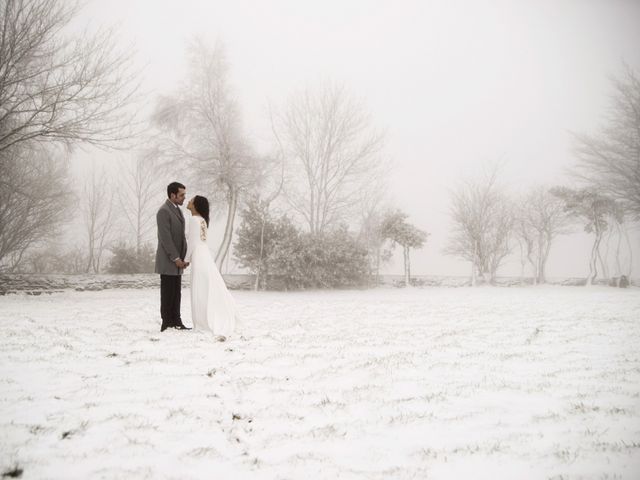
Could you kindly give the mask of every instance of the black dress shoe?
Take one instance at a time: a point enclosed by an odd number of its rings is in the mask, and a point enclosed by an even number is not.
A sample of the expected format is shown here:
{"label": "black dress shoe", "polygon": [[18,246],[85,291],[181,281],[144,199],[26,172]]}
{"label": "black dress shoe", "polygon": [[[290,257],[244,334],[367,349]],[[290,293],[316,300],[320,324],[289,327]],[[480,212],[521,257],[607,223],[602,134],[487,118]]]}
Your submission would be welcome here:
{"label": "black dress shoe", "polygon": [[183,324],[182,323],[173,327],[174,328],[178,330],[191,330],[191,328],[187,327]]}

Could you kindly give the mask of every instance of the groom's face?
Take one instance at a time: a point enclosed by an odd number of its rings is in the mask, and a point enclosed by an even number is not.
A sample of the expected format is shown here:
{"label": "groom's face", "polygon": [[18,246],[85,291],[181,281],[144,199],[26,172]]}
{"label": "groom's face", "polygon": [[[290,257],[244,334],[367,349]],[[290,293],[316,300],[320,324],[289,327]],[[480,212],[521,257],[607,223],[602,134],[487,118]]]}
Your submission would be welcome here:
{"label": "groom's face", "polygon": [[172,201],[176,204],[181,206],[183,204],[186,194],[186,189],[180,188],[179,188],[178,192],[176,195],[172,194]]}

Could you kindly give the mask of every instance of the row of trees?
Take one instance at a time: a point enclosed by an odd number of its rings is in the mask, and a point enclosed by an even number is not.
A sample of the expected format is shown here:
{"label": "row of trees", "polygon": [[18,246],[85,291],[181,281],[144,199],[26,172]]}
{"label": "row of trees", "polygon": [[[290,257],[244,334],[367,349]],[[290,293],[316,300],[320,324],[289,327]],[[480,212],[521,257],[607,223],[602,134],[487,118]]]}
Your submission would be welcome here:
{"label": "row of trees", "polygon": [[[109,30],[79,37],[63,34],[78,11],[78,4],[51,0],[6,0],[0,11],[0,157],[4,194],[0,199],[0,270],[21,269],[28,258],[34,270],[47,268],[42,249],[48,248],[73,215],[66,206],[77,203],[84,230],[84,243],[52,256],[49,267],[72,272],[104,272],[106,252],[115,254],[108,269],[149,270],[154,213],[168,179],[181,178],[191,191],[203,192],[224,214],[224,232],[215,257],[220,268],[230,255],[238,211],[243,210],[244,223],[239,232],[236,258],[256,273],[256,286],[269,275],[289,272],[271,250],[270,232],[283,230],[302,260],[320,243],[330,250],[338,238],[364,263],[367,276],[375,275],[393,245],[403,246],[405,281],[410,283],[410,250],[422,247],[428,235],[407,222],[407,216],[389,207],[384,195],[385,163],[383,155],[384,135],[375,127],[363,103],[337,84],[296,92],[282,108],[269,111],[272,147],[269,153],[258,155],[242,123],[239,102],[229,82],[229,68],[223,48],[196,39],[188,46],[188,69],[180,87],[153,103],[147,117],[140,123],[133,107],[139,84],[129,56],[115,48]],[[518,246],[523,272],[528,265],[537,283],[545,281],[545,268],[553,240],[569,228],[571,218],[582,218],[586,231],[595,235],[590,281],[606,266],[601,251],[602,239],[616,229],[619,251],[627,222],[640,219],[640,87],[636,75],[628,68],[625,77],[615,81],[615,103],[600,134],[576,136],[580,161],[576,177],[585,184],[579,189],[537,188],[521,199],[511,199],[499,185],[497,171],[462,184],[452,197],[453,234],[446,252],[471,262],[473,281],[493,281],[503,260]],[[134,157],[120,168],[115,183],[106,183],[107,174],[98,168],[82,186],[71,185],[66,157],[73,145],[82,143],[107,148],[127,148]],[[336,264],[336,252],[318,263]],[[247,254],[250,243],[255,251]]]}
{"label": "row of trees", "polygon": [[[625,209],[622,203],[614,200],[592,185],[580,188],[556,187],[535,187],[519,197],[510,196],[498,183],[496,168],[482,177],[467,181],[454,192],[451,207],[454,231],[445,252],[471,262],[471,283],[494,283],[499,269],[509,255],[516,253],[520,260],[522,278],[531,277],[534,284],[546,282],[546,266],[553,243],[559,235],[572,233],[579,226],[594,238],[589,261],[589,272],[587,283],[592,284],[601,272],[605,278],[609,277],[608,261],[610,240],[615,237],[616,245],[613,253],[616,277],[631,276],[631,246],[625,221]],[[622,265],[621,258],[623,248],[628,254],[628,265]],[[607,240],[603,254],[603,240],[606,236]]]}
{"label": "row of trees", "polygon": [[[600,131],[591,135],[575,135],[578,163],[573,175],[578,186],[574,188],[560,186],[535,188],[519,198],[510,197],[498,182],[498,168],[494,168],[482,177],[466,181],[453,192],[451,209],[454,231],[446,252],[469,261],[472,267],[472,284],[482,281],[493,282],[504,259],[518,246],[523,278],[528,264],[535,283],[545,283],[545,268],[553,242],[559,235],[569,233],[578,225],[594,238],[588,261],[589,269],[587,284],[592,284],[601,273],[607,279],[610,275],[608,261],[610,243],[613,237],[615,244],[613,251],[614,276],[618,278],[631,276],[632,248],[628,233],[629,228],[640,219],[640,80],[628,66],[623,77],[614,80],[613,104]],[[623,266],[621,254],[624,249],[628,255],[628,264]]]}
{"label": "row of trees", "polygon": [[[28,186],[39,190],[29,192],[31,205],[24,204],[24,197],[15,195],[6,200],[7,211],[12,213],[5,224],[7,235],[3,237],[7,245],[11,239],[14,253],[4,257],[4,270],[38,273],[98,273],[108,271],[120,273],[153,272],[155,253],[155,211],[164,199],[164,186],[158,180],[151,162],[135,160],[121,160],[113,172],[93,163],[82,181],[76,187],[68,180],[69,171],[63,163],[53,163],[57,169],[37,174]],[[57,234],[65,228],[78,232],[77,238],[71,239]],[[33,163],[40,168],[52,166],[50,162],[41,160]],[[25,175],[15,175],[17,179],[25,180]],[[68,190],[56,190],[62,185],[67,186]],[[127,263],[121,259],[127,257]],[[148,253],[153,250],[153,257]]]}
{"label": "row of trees", "polygon": [[410,250],[422,248],[428,235],[407,222],[407,215],[399,211],[389,211],[381,215],[375,224],[370,223],[363,227],[358,236],[350,232],[345,224],[319,233],[297,226],[286,214],[274,215],[265,208],[265,204],[255,197],[242,212],[242,219],[234,252],[241,266],[255,274],[254,290],[270,288],[270,279],[274,279],[282,288],[335,287],[371,285],[377,279],[381,262],[388,260],[393,249],[398,245],[403,249],[406,285],[410,283]]}
{"label": "row of trees", "polygon": [[[151,241],[155,236],[155,211],[164,199],[164,185],[160,182],[155,170],[155,162],[148,158],[135,158],[121,160],[114,174],[93,165],[82,187],[82,195],[80,201],[80,226],[83,230],[85,242],[76,248],[80,257],[80,271],[68,268],[67,273],[99,273],[105,270],[115,273],[150,273],[154,271],[155,243]],[[104,258],[107,253],[113,254],[110,262],[105,266]]]}
{"label": "row of trees", "polygon": [[[4,0],[0,6],[0,160],[2,194],[0,198],[0,270],[17,269],[30,254],[34,264],[43,263],[42,255],[33,253],[52,242],[68,223],[75,194],[69,178],[67,155],[75,145],[84,144],[111,148],[133,137],[136,124],[135,111],[131,108],[139,87],[128,54],[118,49],[113,42],[112,32],[104,30],[94,34],[66,35],[69,27],[80,8],[78,2],[62,2],[55,0]],[[92,252],[99,247],[100,225],[94,222],[92,226]],[[90,253],[87,262],[99,269],[100,257]],[[69,266],[76,258],[69,255],[68,259],[58,258],[59,262]]]}
{"label": "row of trees", "polygon": [[[220,267],[228,255],[238,206],[253,198],[256,206],[249,205],[245,215],[260,215],[260,242],[252,245],[262,261],[254,265],[246,256],[247,242],[239,241],[239,260],[256,273],[256,285],[260,285],[260,277],[279,269],[269,264],[270,253],[266,239],[271,209],[293,212],[293,224],[306,226],[305,232],[320,244],[327,235],[345,235],[344,224],[359,225],[357,241],[367,252],[369,274],[379,270],[385,240],[403,246],[405,281],[410,282],[410,248],[421,248],[427,235],[409,224],[402,213],[383,214],[384,164],[380,157],[384,137],[373,127],[365,108],[342,88],[331,85],[316,91],[308,89],[294,96],[281,112],[269,112],[274,143],[273,154],[260,157],[254,153],[242,129],[238,105],[227,82],[228,68],[223,50],[218,46],[212,49],[199,40],[190,47],[190,72],[177,94],[160,99],[153,120],[164,141],[156,146],[159,155],[170,160],[187,159],[188,170],[193,174],[192,183],[226,205],[227,213],[225,231],[216,259]],[[519,246],[523,277],[526,265],[530,265],[535,282],[545,282],[545,269],[552,245],[557,236],[569,232],[576,222],[582,222],[585,231],[595,236],[590,262],[589,284],[597,278],[599,265],[606,277],[607,265],[600,248],[603,235],[617,231],[618,243],[616,255],[617,276],[624,274],[620,259],[620,245],[626,234],[625,219],[637,220],[640,177],[640,89],[634,72],[627,68],[625,77],[615,81],[616,95],[608,123],[598,135],[576,135],[580,161],[577,178],[585,184],[578,189],[537,187],[521,198],[511,198],[499,187],[496,169],[480,180],[470,180],[454,193],[452,200],[454,231],[447,253],[464,258],[472,263],[472,281],[494,281],[498,270],[515,245]]]}
{"label": "row of trees", "polygon": [[[5,194],[0,201],[0,270],[57,269],[62,265],[67,272],[104,272],[107,252],[143,256],[159,198],[151,192],[161,193],[168,179],[180,178],[191,190],[203,193],[226,213],[224,234],[215,259],[220,267],[229,255],[238,208],[256,195],[268,208],[295,211],[295,220],[308,226],[309,233],[318,236],[331,232],[358,216],[360,191],[382,172],[382,135],[374,128],[365,107],[342,87],[333,85],[298,92],[281,110],[269,112],[274,141],[271,154],[257,155],[242,125],[239,103],[228,81],[228,66],[222,46],[211,47],[197,38],[188,48],[188,70],[182,83],[173,93],[159,98],[145,120],[134,114],[138,81],[129,56],[112,44],[113,31],[82,35],[66,34],[79,9],[79,4],[52,0],[7,0],[0,10],[0,156]],[[82,185],[72,184],[66,156],[77,143],[109,148],[126,148],[135,159],[110,183],[106,169],[96,168]],[[84,242],[54,251],[52,246],[68,223],[80,216]]]}
{"label": "row of trees", "polygon": [[352,222],[360,206],[358,195],[373,179],[381,177],[383,163],[381,159],[383,135],[375,129],[363,103],[357,100],[343,87],[331,84],[315,88],[308,88],[293,95],[281,110],[269,112],[273,148],[269,154],[257,155],[243,128],[239,105],[228,82],[228,65],[223,48],[219,44],[212,48],[201,40],[195,40],[189,47],[189,68],[183,83],[174,94],[160,98],[151,119],[156,132],[153,138],[155,154],[166,167],[180,165],[182,173],[188,172],[188,183],[193,189],[204,193],[227,211],[223,238],[217,250],[216,261],[220,268],[229,254],[238,208],[250,198],[256,198],[265,214],[275,207],[293,212],[296,222],[304,224],[310,234],[320,236],[338,228],[341,223]]}

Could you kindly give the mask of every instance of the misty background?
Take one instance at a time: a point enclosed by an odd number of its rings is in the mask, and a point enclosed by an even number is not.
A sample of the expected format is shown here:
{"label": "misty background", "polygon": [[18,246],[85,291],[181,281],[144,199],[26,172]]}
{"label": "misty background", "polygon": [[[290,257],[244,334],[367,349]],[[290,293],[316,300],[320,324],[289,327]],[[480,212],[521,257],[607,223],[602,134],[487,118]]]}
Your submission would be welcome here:
{"label": "misty background", "polygon": [[[385,191],[379,209],[401,210],[410,224],[429,234],[423,247],[411,250],[411,275],[470,275],[470,262],[445,252],[452,236],[451,194],[467,180],[479,178],[493,170],[506,195],[518,195],[534,187],[579,187],[575,134],[597,134],[604,126],[615,93],[612,81],[630,71],[640,72],[640,2],[629,0],[599,1],[407,1],[397,2],[195,1],[173,2],[144,0],[88,2],[65,28],[65,34],[80,35],[110,29],[115,48],[126,54],[138,88],[132,100],[137,132],[153,124],[154,134],[113,150],[77,143],[68,153],[76,197],[59,245],[75,245],[80,253],[87,242],[82,206],[86,204],[88,179],[97,178],[95,186],[108,179],[116,202],[122,199],[123,166],[136,161],[143,151],[161,163],[148,173],[157,181],[150,221],[142,239],[155,247],[155,211],[166,196],[165,185],[177,179],[187,185],[187,199],[198,192],[216,200],[216,188],[192,181],[185,159],[157,146],[166,142],[176,115],[166,101],[179,110],[189,89],[190,53],[198,42],[224,56],[227,89],[236,104],[240,126],[254,156],[272,161],[263,194],[277,191],[280,151],[274,130],[300,93],[336,88],[361,107],[371,129],[381,139],[374,155],[380,168],[380,189]],[[547,277],[587,277],[593,239],[578,222],[554,240],[546,268]],[[211,247],[215,250],[223,239],[227,212],[223,201],[214,205]],[[522,270],[516,244],[501,265],[497,274],[518,276]],[[380,264],[381,273],[403,273],[402,249],[395,249],[391,260]],[[131,236],[124,221],[109,235],[109,244]],[[275,212],[297,217],[282,194],[274,202]],[[234,238],[222,272],[242,272],[233,255]],[[640,264],[640,253],[622,255],[636,277]],[[626,223],[631,246],[636,250],[640,240],[635,223]],[[244,199],[240,197],[234,233],[240,225]],[[357,215],[348,217],[350,229],[358,230]],[[122,217],[122,203],[114,209],[114,217]]]}

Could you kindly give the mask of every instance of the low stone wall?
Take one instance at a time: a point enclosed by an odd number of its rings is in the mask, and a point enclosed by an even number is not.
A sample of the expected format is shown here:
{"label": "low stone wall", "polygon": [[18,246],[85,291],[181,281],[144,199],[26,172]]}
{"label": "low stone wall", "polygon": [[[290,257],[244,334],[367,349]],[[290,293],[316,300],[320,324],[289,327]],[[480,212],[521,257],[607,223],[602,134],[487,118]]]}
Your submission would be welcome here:
{"label": "low stone wall", "polygon": [[[431,276],[417,275],[411,277],[411,284],[418,287],[425,286],[456,287],[460,287],[471,286],[471,279],[467,276],[463,277],[449,276]],[[525,285],[533,285],[533,278],[528,278],[522,279],[519,277],[498,277],[495,281],[493,285],[503,287],[517,287]],[[547,278],[546,285],[576,286],[586,286],[586,278],[570,277],[563,278]],[[405,284],[404,276],[398,275],[380,275],[380,285],[403,287]],[[597,279],[594,285],[609,286],[615,287],[619,286],[619,279]],[[629,286],[640,286],[640,279],[632,279],[627,281]]]}
{"label": "low stone wall", "polygon": [[[17,294],[40,295],[44,293],[53,293],[71,290],[80,291],[99,291],[109,289],[134,289],[159,288],[161,278],[156,274],[108,275],[43,275],[21,274],[0,274],[0,295]],[[416,276],[411,278],[413,286],[461,287],[470,286],[470,277],[426,276]],[[229,289],[236,290],[249,290],[253,288],[255,276],[247,274],[227,274],[223,276]],[[380,275],[378,284],[383,287],[404,287],[404,277],[400,275]],[[561,279],[548,279],[548,284],[575,286],[585,285],[585,278],[563,278]],[[505,287],[522,285],[521,279],[513,277],[501,277],[496,281],[496,285]],[[280,279],[274,277],[269,280],[270,289],[284,289],[284,284]],[[183,286],[189,286],[190,275],[183,275]],[[639,286],[638,279],[632,279],[629,286]],[[606,279],[595,282],[599,285],[608,285]],[[532,284],[530,280],[524,284]],[[370,285],[374,286],[375,280]]]}
{"label": "low stone wall", "polygon": [[[133,289],[160,288],[160,277],[156,274],[110,275],[38,275],[16,274],[1,274],[0,279],[0,295],[21,293],[31,295],[39,295],[43,293],[54,293],[67,290],[84,291],[99,291],[109,289]],[[230,289],[251,288],[251,275],[224,275],[225,281]],[[189,286],[190,275],[183,275],[183,286]]]}

